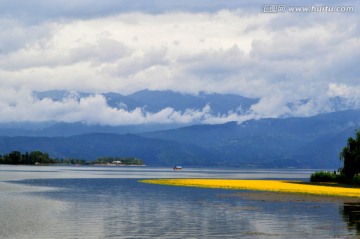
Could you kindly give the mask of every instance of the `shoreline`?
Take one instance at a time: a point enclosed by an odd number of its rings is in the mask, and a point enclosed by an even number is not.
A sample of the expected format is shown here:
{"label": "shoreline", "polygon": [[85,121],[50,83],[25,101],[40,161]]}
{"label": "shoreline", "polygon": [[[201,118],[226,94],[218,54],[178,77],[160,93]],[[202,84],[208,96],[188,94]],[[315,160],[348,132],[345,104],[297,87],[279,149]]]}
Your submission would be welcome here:
{"label": "shoreline", "polygon": [[[360,188],[354,188],[337,185],[317,185],[296,181],[274,180],[252,180],[230,179],[186,179],[158,179],[140,180],[140,182],[153,184],[157,184],[173,186],[180,186],[206,188],[215,188],[233,190],[241,190],[240,195],[246,195],[243,193],[250,191],[246,196],[266,200],[281,200],[281,196],[286,196],[287,200],[296,200],[299,198],[304,201],[308,200],[333,201],[340,201],[342,202],[347,201],[360,202]],[[255,194],[260,192],[263,194]]]}

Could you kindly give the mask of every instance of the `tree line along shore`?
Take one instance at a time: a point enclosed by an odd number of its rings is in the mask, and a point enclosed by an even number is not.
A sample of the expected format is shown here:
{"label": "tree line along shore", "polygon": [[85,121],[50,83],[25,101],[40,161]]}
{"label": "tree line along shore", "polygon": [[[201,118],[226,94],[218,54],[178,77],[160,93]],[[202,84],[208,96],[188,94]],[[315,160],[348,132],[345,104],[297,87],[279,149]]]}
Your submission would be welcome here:
{"label": "tree line along shore", "polygon": [[19,165],[98,165],[121,166],[131,166],[129,165],[138,166],[143,166],[144,164],[143,160],[137,158],[131,157],[102,157],[97,159],[93,161],[88,161],[81,159],[73,159],[65,158],[67,159],[60,158],[62,159],[56,158],[51,158],[48,153],[46,153],[39,151],[35,151],[23,153],[19,151],[13,151],[7,154],[0,155],[0,164]]}

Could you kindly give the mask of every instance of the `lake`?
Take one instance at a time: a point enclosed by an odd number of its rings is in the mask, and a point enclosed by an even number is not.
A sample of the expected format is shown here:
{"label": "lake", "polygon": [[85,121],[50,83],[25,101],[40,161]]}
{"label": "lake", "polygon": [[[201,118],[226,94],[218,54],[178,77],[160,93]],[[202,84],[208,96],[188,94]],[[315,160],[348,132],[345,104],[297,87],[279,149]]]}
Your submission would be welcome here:
{"label": "lake", "polygon": [[137,167],[112,167],[10,166],[0,165],[0,238],[63,238],[236,238],[357,238],[360,227],[360,209],[359,204],[310,202],[289,202],[257,200],[232,195],[243,192],[236,190],[209,189],[145,184],[138,182],[139,179],[154,178],[223,178],[246,179],[293,179],[307,181],[313,170],[293,170],[188,168],[178,171],[167,168]]}

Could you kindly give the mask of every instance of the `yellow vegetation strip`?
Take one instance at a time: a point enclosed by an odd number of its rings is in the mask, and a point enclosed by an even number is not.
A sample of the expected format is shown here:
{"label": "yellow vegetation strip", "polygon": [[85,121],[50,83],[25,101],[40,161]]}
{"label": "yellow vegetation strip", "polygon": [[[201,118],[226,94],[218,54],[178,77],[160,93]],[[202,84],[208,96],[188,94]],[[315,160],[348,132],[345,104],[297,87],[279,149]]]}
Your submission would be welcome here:
{"label": "yellow vegetation strip", "polygon": [[295,193],[299,193],[319,195],[328,196],[335,196],[356,197],[360,198],[360,188],[339,187],[316,185],[306,184],[299,181],[291,181],[269,180],[247,180],[225,179],[150,179],[148,180],[141,180],[140,182],[146,183],[167,185],[180,186],[198,187],[205,188],[217,188],[237,190],[245,190],[268,191],[276,192]]}

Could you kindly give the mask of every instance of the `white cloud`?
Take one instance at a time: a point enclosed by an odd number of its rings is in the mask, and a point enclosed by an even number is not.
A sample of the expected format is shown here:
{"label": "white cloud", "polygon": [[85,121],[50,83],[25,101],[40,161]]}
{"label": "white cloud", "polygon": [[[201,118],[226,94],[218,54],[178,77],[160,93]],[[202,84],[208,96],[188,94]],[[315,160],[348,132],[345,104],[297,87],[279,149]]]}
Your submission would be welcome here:
{"label": "white cloud", "polygon": [[159,123],[168,124],[175,123],[182,124],[207,122],[212,123],[226,122],[229,116],[215,116],[211,114],[211,109],[209,105],[204,106],[202,110],[188,109],[183,112],[177,111],[169,107],[163,109],[158,112],[149,112],[141,108],[137,108],[131,111],[124,109],[113,108],[107,105],[106,99],[101,95],[92,95],[80,98],[75,94],[71,94],[66,98],[59,101],[55,101],[49,98],[40,99],[34,98],[30,92],[26,90],[22,90],[16,91],[9,89],[6,94],[3,94],[0,99],[0,122],[22,122],[26,121],[33,122],[38,122],[55,121],[72,123],[73,122],[82,122],[87,124],[114,125],[123,125],[146,124]]}
{"label": "white cloud", "polygon": [[[114,1],[109,1],[107,6],[97,3],[79,11],[86,1],[74,3],[64,2],[65,10],[56,9],[59,0],[50,5],[43,1],[33,1],[27,5],[15,5],[5,6],[9,12],[39,12],[43,20],[32,23],[0,10],[0,86],[5,95],[23,91],[63,89],[95,93],[113,91],[126,94],[143,89],[162,90],[168,89],[195,94],[201,91],[239,94],[244,96],[261,98],[260,103],[252,107],[252,117],[277,117],[287,115],[309,115],[332,110],[330,97],[341,97],[353,107],[360,105],[359,92],[360,35],[357,27],[360,23],[358,12],[336,14],[328,13],[296,14],[287,12],[282,14],[261,14],[261,2],[252,3],[250,12],[242,4],[232,9],[213,3],[206,7],[204,0],[180,11],[179,6],[164,2],[161,11],[151,4],[139,11],[134,11],[134,4],[126,1],[123,9]],[[189,122],[193,120],[205,122],[219,122],[236,119],[242,120],[244,116],[233,112],[223,116],[214,116],[205,111],[176,112],[168,108],[154,114],[148,114],[140,109],[133,112],[108,108],[100,97],[91,97],[79,102],[71,101],[67,102],[33,101],[25,94],[16,93],[21,98],[6,103],[2,111],[18,116],[7,120],[27,119],[26,114],[21,115],[17,110],[25,111],[34,103],[43,115],[38,118],[53,118],[64,121],[83,120],[113,124],[126,123],[132,120],[141,123],[164,119],[168,122]],[[101,115],[91,116],[90,103],[104,110]],[[44,8],[54,13],[57,17],[46,16]],[[29,10],[31,4],[40,8],[37,10]],[[56,112],[62,112],[67,117],[62,118]],[[195,10],[196,6],[202,6],[203,11]],[[109,122],[108,117],[112,117],[115,122]],[[304,104],[302,99],[308,99]]]}

